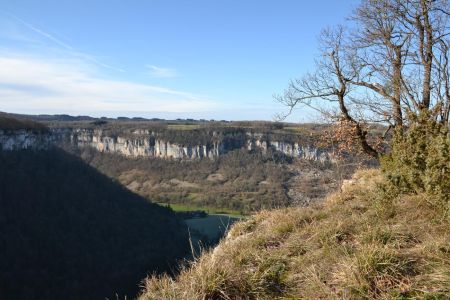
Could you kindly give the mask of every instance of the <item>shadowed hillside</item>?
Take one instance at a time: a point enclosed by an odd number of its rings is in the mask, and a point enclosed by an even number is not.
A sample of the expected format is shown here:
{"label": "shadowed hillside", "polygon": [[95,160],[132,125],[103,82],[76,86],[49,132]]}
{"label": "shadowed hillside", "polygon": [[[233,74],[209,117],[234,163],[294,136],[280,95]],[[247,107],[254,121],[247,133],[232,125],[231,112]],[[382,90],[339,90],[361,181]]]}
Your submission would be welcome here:
{"label": "shadowed hillside", "polygon": [[23,119],[21,120],[11,117],[11,115],[6,113],[0,112],[0,130],[8,131],[24,129],[29,130],[35,132],[47,132],[48,128],[44,125],[40,123],[28,120],[29,119]]}
{"label": "shadowed hillside", "polygon": [[124,188],[75,157],[57,149],[46,151],[18,151],[0,152],[0,299],[106,299],[116,299],[115,292],[121,297],[135,295],[141,280],[149,273],[157,271],[170,271],[175,260],[185,255],[188,249],[187,231],[185,225],[169,209],[152,204]]}

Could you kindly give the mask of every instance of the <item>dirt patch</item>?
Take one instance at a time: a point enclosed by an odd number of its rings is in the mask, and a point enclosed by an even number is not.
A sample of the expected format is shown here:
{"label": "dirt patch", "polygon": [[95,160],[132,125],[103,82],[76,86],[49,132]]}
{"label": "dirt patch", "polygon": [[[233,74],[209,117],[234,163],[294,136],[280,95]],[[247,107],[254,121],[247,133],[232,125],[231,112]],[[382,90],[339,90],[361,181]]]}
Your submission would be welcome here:
{"label": "dirt patch", "polygon": [[184,181],[173,178],[169,181],[171,185],[181,188],[199,188],[199,185],[197,184],[186,181]]}
{"label": "dirt patch", "polygon": [[136,181],[131,181],[133,182],[129,183],[126,187],[130,190],[135,192],[140,189],[141,185],[140,183]]}

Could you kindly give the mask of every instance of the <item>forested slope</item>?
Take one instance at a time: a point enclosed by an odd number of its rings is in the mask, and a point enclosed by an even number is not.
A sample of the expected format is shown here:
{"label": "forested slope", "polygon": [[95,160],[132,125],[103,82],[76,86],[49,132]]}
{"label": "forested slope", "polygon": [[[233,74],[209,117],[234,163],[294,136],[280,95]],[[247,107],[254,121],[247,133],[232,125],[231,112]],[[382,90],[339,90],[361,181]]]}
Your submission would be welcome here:
{"label": "forested slope", "polygon": [[184,256],[188,249],[187,231],[185,225],[168,209],[152,204],[116,183],[75,157],[57,149],[46,151],[0,151],[0,299],[95,299],[116,298],[115,294],[133,296],[141,280],[149,273],[159,271],[170,271],[176,259]]}

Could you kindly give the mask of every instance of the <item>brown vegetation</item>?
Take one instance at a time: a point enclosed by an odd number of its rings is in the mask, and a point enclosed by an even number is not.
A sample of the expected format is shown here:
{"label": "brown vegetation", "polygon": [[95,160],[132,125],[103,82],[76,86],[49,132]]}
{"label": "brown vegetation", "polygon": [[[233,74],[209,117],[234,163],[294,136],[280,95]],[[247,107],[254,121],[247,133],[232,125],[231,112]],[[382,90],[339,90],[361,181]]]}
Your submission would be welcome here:
{"label": "brown vegetation", "polygon": [[21,130],[31,130],[35,132],[44,132],[48,131],[48,128],[44,125],[40,123],[32,121],[26,120],[19,120],[15,118],[11,117],[7,114],[3,113],[0,112],[0,130],[6,131]]}
{"label": "brown vegetation", "polygon": [[184,267],[177,278],[151,276],[147,280],[140,299],[437,299],[448,299],[450,295],[450,220],[428,204],[426,194],[404,194],[387,203],[378,189],[385,179],[378,170],[359,171],[344,187],[343,191],[328,198],[325,203],[305,208],[286,208],[273,211],[263,211],[233,226],[227,237],[214,250],[204,254],[195,261]]}
{"label": "brown vegetation", "polygon": [[[259,152],[249,152],[245,150],[237,150],[230,152],[216,160],[178,161],[142,158],[132,159],[110,154],[99,153],[92,149],[84,149],[79,155],[90,164],[105,174],[117,180],[123,185],[154,202],[189,205],[237,211],[245,214],[256,210],[283,207],[291,204],[297,197],[293,197],[288,194],[290,189],[295,189],[295,194],[300,195],[302,199],[316,200],[337,185],[333,180],[337,175],[334,169],[310,162],[301,162],[290,163],[283,157],[275,153],[264,155]],[[323,185],[316,187],[311,186],[319,177],[324,180]],[[298,179],[294,184],[289,181],[294,177]]]}

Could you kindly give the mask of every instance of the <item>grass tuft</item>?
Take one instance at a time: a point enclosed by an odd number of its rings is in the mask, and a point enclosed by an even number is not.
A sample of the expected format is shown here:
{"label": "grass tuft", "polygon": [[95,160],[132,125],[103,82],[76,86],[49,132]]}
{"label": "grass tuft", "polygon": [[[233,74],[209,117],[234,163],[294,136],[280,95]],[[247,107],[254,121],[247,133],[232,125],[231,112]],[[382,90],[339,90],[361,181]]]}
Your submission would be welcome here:
{"label": "grass tuft", "polygon": [[294,207],[261,212],[246,220],[235,223],[224,240],[215,248],[183,268],[176,279],[165,276],[159,278],[152,276],[148,278],[140,299],[450,299],[450,221],[428,204],[425,194],[409,195],[396,195],[388,200],[384,199],[390,192],[383,190],[383,178],[378,170],[366,170],[356,173],[352,180],[344,185],[342,191],[329,197],[325,203],[305,208]]}

